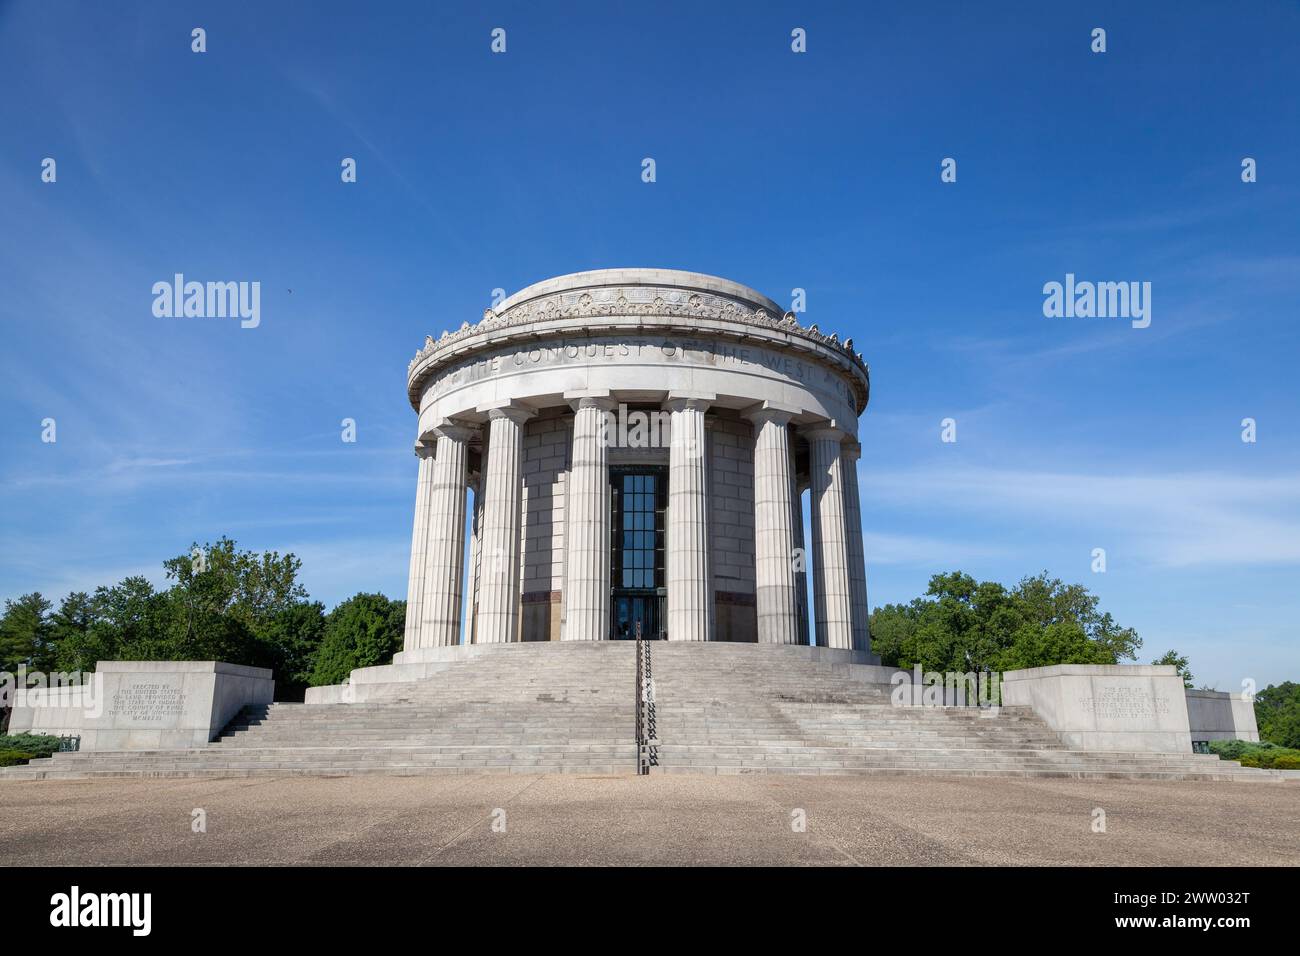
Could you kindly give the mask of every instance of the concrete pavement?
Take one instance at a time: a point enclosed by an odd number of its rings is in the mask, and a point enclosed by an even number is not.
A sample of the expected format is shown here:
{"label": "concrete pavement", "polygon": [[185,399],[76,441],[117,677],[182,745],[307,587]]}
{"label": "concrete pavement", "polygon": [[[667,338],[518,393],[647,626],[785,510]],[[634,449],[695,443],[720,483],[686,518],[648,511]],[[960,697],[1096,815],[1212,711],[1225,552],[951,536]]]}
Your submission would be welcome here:
{"label": "concrete pavement", "polygon": [[[754,775],[616,776],[485,774],[469,775],[45,781],[0,784],[0,839],[10,864],[320,864],[487,865],[499,864],[1068,865],[1300,865],[1300,786],[1117,780],[854,777]],[[196,808],[205,812],[207,833],[191,831]],[[1093,833],[1094,810],[1105,811],[1106,833]]]}

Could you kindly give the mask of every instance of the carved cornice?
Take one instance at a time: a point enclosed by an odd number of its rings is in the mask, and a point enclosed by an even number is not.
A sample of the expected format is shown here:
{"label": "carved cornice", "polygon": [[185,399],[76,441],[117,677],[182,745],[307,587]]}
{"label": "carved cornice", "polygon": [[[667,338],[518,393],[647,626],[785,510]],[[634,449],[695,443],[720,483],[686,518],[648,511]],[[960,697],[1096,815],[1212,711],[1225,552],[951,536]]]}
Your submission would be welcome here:
{"label": "carved cornice", "polygon": [[456,332],[444,331],[438,340],[429,335],[408,366],[408,393],[415,407],[424,381],[449,359],[461,357],[465,341],[485,333],[524,328],[553,320],[651,317],[680,321],[686,331],[693,331],[689,323],[699,320],[717,320],[785,334],[825,348],[843,357],[868,380],[868,368],[861,354],[854,351],[852,338],[842,342],[836,333],[823,334],[815,323],[805,329],[790,311],[779,317],[765,309],[722,294],[663,286],[628,285],[584,288],[543,295],[514,304],[499,315],[489,308],[478,323],[464,322]]}

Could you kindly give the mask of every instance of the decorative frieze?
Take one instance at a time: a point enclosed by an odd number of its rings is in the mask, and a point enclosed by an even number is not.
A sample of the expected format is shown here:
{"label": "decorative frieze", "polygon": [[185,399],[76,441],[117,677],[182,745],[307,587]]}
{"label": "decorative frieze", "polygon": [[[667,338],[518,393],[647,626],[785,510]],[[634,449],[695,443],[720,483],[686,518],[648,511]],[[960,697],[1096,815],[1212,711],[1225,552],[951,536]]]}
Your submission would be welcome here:
{"label": "decorative frieze", "polygon": [[804,329],[791,311],[779,317],[760,307],[756,308],[728,296],[664,287],[631,286],[624,288],[596,288],[569,291],[527,300],[511,306],[500,314],[488,308],[478,324],[464,322],[456,332],[444,331],[438,340],[429,335],[408,366],[408,377],[416,367],[440,353],[452,351],[463,340],[480,333],[559,319],[653,316],[672,318],[721,320],[740,322],[801,337],[843,353],[865,370],[866,366],[861,354],[854,352],[852,338],[841,342],[837,333],[823,334],[816,325]]}

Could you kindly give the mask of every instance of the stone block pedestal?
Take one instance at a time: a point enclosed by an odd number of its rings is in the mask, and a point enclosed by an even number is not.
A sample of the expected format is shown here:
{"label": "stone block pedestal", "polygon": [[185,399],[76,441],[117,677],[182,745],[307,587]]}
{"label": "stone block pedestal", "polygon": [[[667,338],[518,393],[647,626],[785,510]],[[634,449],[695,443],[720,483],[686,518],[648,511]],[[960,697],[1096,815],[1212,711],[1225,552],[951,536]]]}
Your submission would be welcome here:
{"label": "stone block pedestal", "polygon": [[201,746],[213,739],[245,705],[272,703],[274,686],[271,670],[211,661],[160,662],[108,661],[98,663],[95,673],[87,675],[88,682],[82,686],[16,690],[8,732],[81,736],[81,750],[134,750],[179,749]]}
{"label": "stone block pedestal", "polygon": [[1174,667],[1163,665],[1059,665],[1004,672],[1002,686],[1002,704],[1031,707],[1070,749],[1095,751],[1184,753],[1191,750],[1187,701],[1182,680]]}

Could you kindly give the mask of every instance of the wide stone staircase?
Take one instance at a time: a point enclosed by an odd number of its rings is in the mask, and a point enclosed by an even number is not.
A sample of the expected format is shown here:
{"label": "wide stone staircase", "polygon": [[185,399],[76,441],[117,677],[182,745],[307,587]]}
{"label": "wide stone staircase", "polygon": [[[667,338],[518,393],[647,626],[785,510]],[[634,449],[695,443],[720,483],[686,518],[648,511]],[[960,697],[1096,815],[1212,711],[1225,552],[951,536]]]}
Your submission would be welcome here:
{"label": "wide stone staircase", "polygon": [[850,665],[800,661],[795,667],[780,647],[726,644],[705,655],[688,645],[665,643],[653,646],[658,738],[658,769],[670,773],[939,773],[978,776],[1049,776],[1123,778],[1244,780],[1285,779],[1284,773],[1245,768],[1212,755],[1070,751],[1030,708],[926,707],[893,706],[890,685],[857,680]]}
{"label": "wide stone staircase", "polygon": [[[80,778],[114,776],[205,776],[405,774],[460,772],[635,773],[638,761],[635,714],[636,648],[631,642],[502,645],[473,657],[438,663],[423,679],[385,684],[362,703],[278,704],[245,709],[213,744],[186,750],[65,753],[0,772],[3,779]],[[877,669],[817,660],[804,649],[774,646],[652,643],[657,761],[651,773],[956,774],[979,776],[1047,776],[1280,781],[1286,773],[1246,769],[1211,755],[1069,751],[1032,711],[1019,708],[895,707]]]}
{"label": "wide stone staircase", "polygon": [[63,753],[0,773],[5,777],[214,776],[518,771],[549,772],[631,773],[636,761],[634,713],[635,655],[632,645],[552,644],[548,645],[503,645],[503,652],[445,664],[424,680],[385,687],[385,699],[356,703],[310,704],[279,703],[244,709],[216,740],[202,749]]}

